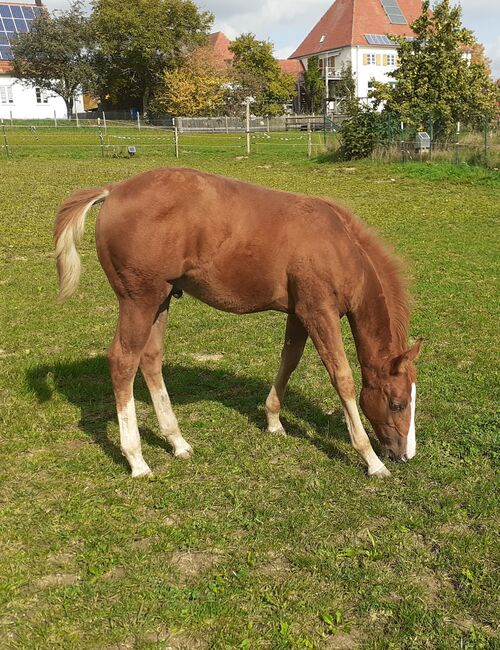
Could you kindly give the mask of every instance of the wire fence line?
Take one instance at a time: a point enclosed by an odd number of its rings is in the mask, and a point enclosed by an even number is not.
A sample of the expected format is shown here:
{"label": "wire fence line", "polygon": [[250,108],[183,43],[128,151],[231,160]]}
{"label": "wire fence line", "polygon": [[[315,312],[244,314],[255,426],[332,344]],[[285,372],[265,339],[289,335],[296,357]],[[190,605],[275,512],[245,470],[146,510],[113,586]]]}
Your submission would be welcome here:
{"label": "wire fence line", "polygon": [[[339,132],[345,116],[337,116],[333,119],[322,116],[306,115],[267,119],[253,116],[247,119],[219,117],[197,118],[177,118],[170,124],[141,123],[137,120],[108,120],[105,116],[83,121],[32,121],[0,120],[0,154],[2,158],[61,154],[79,156],[128,157],[136,155],[154,155],[182,157],[190,153],[247,155],[272,152],[277,155],[296,155],[313,157],[321,154],[338,152],[340,144]],[[500,165],[500,130],[485,120],[483,131],[460,128],[458,123],[456,135],[447,139],[434,139],[430,133],[427,147],[421,146],[416,128],[396,121],[389,114],[378,130],[377,140],[372,159],[379,161],[441,160],[456,163]]]}

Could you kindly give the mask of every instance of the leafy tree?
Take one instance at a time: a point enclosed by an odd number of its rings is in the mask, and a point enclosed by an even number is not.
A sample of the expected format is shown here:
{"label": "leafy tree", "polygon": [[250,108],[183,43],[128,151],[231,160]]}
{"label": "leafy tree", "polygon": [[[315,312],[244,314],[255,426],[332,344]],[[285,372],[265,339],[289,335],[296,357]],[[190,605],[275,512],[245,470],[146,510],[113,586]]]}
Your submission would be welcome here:
{"label": "leafy tree", "polygon": [[488,112],[491,116],[497,113],[497,92],[489,77],[483,60],[469,61],[463,56],[464,48],[473,48],[475,41],[472,32],[461,25],[461,6],[451,6],[450,0],[440,0],[430,12],[430,0],[423,0],[422,13],[411,25],[416,39],[410,41],[403,37],[391,35],[392,39],[399,44],[400,65],[392,74],[397,83],[393,89],[386,84],[374,83],[374,95],[378,103],[385,101],[387,110],[399,114],[404,122],[417,126],[428,123],[429,116],[442,134],[451,133],[457,120],[479,123]]}
{"label": "leafy tree", "polygon": [[295,91],[295,80],[292,75],[282,72],[273,54],[273,45],[266,41],[258,41],[253,34],[243,34],[231,43],[230,48],[234,55],[232,70],[232,85],[228,100],[234,110],[248,97],[255,99],[252,109],[255,114],[266,115],[281,115],[283,111],[283,105],[290,100]]}
{"label": "leafy tree", "polygon": [[325,83],[321,75],[321,71],[319,65],[319,56],[310,56],[307,61],[307,69],[304,73],[304,87],[307,103],[307,110],[312,113],[318,113],[324,108],[325,88]]}
{"label": "leafy tree", "polygon": [[217,60],[213,49],[209,46],[202,46],[193,50],[176,70],[165,70],[163,77],[163,87],[158,90],[152,107],[156,112],[165,112],[177,116],[213,115],[221,112],[223,106],[227,82],[227,76]]}
{"label": "leafy tree", "polygon": [[193,0],[136,0],[130,3],[119,0],[95,0],[92,20],[98,45],[96,61],[101,96],[109,95],[111,103],[142,107],[143,114],[147,113],[148,106],[156,91],[162,84],[165,70],[175,70],[189,51],[197,46],[206,44],[213,17],[210,13],[199,11]]}
{"label": "leafy tree", "polygon": [[13,58],[12,62],[13,74],[28,86],[35,86],[56,94],[64,99],[69,118],[72,113],[75,94],[81,89],[87,89],[93,85],[94,73],[90,52],[92,37],[88,20],[83,14],[81,2],[77,1],[71,4],[68,11],[51,14],[44,10],[34,19],[30,32],[18,34],[12,41]]}

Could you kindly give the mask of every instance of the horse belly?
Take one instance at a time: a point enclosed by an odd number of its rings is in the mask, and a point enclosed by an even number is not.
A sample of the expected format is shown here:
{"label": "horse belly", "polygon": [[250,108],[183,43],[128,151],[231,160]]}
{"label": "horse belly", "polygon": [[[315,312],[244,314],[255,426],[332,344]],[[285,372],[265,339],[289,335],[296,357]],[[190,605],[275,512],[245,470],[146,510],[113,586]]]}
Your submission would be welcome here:
{"label": "horse belly", "polygon": [[192,296],[213,307],[223,311],[241,314],[273,309],[281,311],[288,311],[288,298],[286,290],[286,281],[271,277],[266,273],[259,273],[258,269],[250,270],[239,267],[223,274],[213,268],[192,270],[179,279],[175,284]]}

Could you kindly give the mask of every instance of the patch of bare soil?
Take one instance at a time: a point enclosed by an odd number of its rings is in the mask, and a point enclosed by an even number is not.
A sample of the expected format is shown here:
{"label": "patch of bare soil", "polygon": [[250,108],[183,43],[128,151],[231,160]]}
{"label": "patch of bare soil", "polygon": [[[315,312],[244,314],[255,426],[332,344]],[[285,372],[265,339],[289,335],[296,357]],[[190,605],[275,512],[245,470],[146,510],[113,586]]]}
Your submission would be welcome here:
{"label": "patch of bare soil", "polygon": [[219,361],[225,356],[221,353],[210,354],[196,353],[191,353],[191,357],[198,361],[202,362],[213,361]]}
{"label": "patch of bare soil", "polygon": [[361,638],[358,632],[352,631],[348,633],[344,632],[339,632],[327,639],[322,647],[325,650],[354,650],[361,647]]}
{"label": "patch of bare soil", "polygon": [[185,584],[190,578],[203,572],[215,565],[219,557],[219,553],[208,551],[174,551],[170,557],[170,563],[178,573],[181,584]]}
{"label": "patch of bare soil", "polygon": [[41,589],[53,587],[68,586],[73,585],[79,582],[80,576],[76,574],[66,573],[56,573],[43,576],[34,582],[35,587]]}
{"label": "patch of bare soil", "polygon": [[291,570],[292,566],[288,559],[279,553],[271,552],[267,554],[266,561],[258,567],[257,565],[255,572],[259,575],[274,576],[278,577],[287,575]]}

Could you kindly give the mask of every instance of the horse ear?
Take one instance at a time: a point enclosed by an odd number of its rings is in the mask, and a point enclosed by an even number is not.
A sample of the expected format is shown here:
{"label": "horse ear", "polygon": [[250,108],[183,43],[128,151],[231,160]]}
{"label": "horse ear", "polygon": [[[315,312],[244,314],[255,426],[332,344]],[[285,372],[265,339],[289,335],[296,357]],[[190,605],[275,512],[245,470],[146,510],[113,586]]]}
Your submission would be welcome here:
{"label": "horse ear", "polygon": [[423,340],[422,338],[418,338],[412,347],[402,354],[394,358],[391,362],[391,374],[397,374],[405,372],[406,369],[409,362],[413,362],[416,361],[420,353]]}

